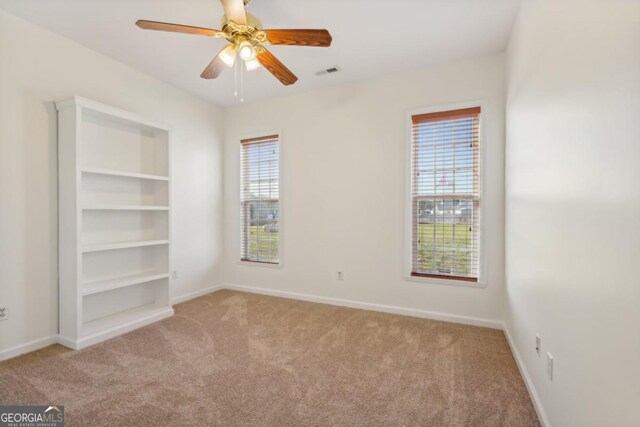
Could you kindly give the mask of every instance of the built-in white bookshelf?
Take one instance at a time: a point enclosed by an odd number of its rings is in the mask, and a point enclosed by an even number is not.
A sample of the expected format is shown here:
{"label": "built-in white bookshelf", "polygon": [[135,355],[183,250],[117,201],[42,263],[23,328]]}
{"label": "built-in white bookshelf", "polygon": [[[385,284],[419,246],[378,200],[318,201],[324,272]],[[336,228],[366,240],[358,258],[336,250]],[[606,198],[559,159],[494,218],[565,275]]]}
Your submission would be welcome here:
{"label": "built-in white bookshelf", "polygon": [[56,103],[58,112],[59,158],[59,269],[60,279],[59,292],[60,342],[74,349],[79,349],[173,315],[170,297],[171,241],[170,132],[165,125],[128,112],[80,97],[76,96]]}

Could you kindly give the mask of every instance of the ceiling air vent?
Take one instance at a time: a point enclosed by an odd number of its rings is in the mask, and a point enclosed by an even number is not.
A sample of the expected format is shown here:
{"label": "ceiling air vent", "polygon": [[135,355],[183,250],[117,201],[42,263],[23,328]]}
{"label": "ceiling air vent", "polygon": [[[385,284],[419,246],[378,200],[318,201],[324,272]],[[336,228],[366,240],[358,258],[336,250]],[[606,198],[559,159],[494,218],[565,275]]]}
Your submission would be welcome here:
{"label": "ceiling air vent", "polygon": [[337,66],[336,66],[323,70],[319,71],[315,73],[318,77],[319,76],[336,73],[340,71],[340,68]]}

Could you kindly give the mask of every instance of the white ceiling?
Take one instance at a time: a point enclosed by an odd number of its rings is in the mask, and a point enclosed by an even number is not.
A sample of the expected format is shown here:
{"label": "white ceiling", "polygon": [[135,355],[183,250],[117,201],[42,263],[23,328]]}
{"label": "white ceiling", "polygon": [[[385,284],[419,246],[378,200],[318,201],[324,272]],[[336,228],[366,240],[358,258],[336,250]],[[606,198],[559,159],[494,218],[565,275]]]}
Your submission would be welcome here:
{"label": "white ceiling", "polygon": [[[358,80],[381,74],[411,71],[435,63],[499,52],[505,49],[520,0],[253,0],[247,10],[262,21],[264,28],[327,28],[333,36],[333,45],[328,48],[273,46],[269,49],[299,77],[297,84],[287,87],[283,86],[263,68],[245,75],[244,97],[247,102]],[[219,0],[0,0],[0,7],[6,10],[178,87],[223,106],[238,104],[233,94],[234,78],[231,69],[215,80],[205,81],[198,76],[227,41],[192,35],[140,30],[133,24],[138,18],[214,28],[219,28],[222,7]],[[338,65],[342,71],[334,75],[316,76],[314,72]]]}

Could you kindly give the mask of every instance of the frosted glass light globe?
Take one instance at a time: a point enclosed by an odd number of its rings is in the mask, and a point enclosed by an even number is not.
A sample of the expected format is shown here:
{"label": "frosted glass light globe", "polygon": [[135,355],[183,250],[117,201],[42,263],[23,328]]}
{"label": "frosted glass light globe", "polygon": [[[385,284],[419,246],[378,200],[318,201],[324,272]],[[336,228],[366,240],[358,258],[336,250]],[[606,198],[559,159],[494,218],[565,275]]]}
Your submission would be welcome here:
{"label": "frosted glass light globe", "polygon": [[253,59],[255,56],[255,50],[253,46],[249,43],[247,42],[242,42],[239,47],[238,52],[241,58],[246,61]]}

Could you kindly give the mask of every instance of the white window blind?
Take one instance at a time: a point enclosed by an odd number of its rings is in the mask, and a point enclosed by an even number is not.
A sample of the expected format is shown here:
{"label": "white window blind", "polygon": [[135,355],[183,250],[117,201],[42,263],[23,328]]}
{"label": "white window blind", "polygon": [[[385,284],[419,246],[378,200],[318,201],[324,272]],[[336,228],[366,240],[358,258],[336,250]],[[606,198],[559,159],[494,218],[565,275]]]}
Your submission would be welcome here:
{"label": "white window blind", "polygon": [[477,282],[479,277],[480,241],[480,166],[479,145],[480,107],[412,116],[411,172],[412,176],[411,194],[412,204],[412,276],[421,276],[473,281]]}
{"label": "white window blind", "polygon": [[279,138],[277,134],[257,138],[245,139],[241,141],[241,260],[275,264],[279,264],[280,230],[279,163]]}

